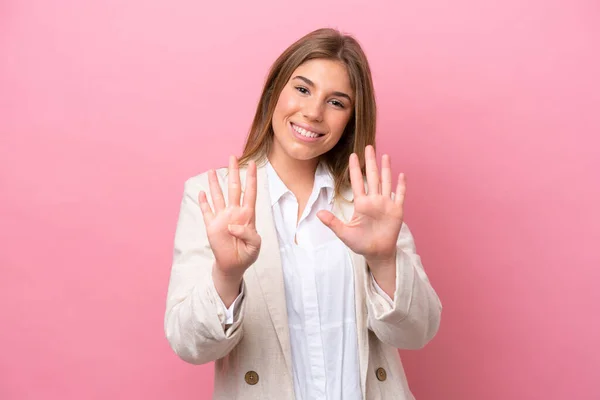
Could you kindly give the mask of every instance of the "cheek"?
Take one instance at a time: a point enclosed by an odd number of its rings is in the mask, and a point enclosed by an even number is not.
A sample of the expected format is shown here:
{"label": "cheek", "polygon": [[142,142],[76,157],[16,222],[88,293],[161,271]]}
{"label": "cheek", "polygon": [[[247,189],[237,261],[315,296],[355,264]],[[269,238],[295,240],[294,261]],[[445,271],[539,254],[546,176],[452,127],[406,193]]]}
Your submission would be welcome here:
{"label": "cheek", "polygon": [[296,100],[292,93],[284,89],[280,95],[275,109],[274,114],[280,117],[284,117],[294,112],[294,109],[297,108]]}
{"label": "cheek", "polygon": [[346,115],[336,115],[336,117],[332,123],[335,127],[336,128],[334,128],[337,134],[341,136],[343,133],[350,119],[350,116]]}

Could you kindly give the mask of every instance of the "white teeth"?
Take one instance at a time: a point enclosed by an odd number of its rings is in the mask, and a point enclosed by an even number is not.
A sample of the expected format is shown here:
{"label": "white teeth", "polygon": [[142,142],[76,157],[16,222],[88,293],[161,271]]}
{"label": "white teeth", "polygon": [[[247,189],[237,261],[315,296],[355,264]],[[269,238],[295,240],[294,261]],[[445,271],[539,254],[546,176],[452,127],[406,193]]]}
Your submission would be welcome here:
{"label": "white teeth", "polygon": [[311,138],[315,138],[319,136],[319,134],[307,130],[301,127],[294,125],[292,125],[294,130],[303,136]]}

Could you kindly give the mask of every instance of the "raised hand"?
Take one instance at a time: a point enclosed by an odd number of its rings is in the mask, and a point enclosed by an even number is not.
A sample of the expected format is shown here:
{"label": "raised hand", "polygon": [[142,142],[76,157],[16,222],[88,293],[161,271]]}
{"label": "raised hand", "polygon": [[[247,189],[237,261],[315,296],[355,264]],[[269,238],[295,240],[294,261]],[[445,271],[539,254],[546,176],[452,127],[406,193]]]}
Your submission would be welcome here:
{"label": "raised hand", "polygon": [[256,164],[252,161],[248,164],[246,183],[243,199],[243,204],[241,204],[241,187],[238,160],[232,155],[229,160],[228,181],[228,202],[226,203],[215,172],[211,170],[208,177],[214,211],[209,204],[205,192],[200,192],[198,198],[205,224],[209,242],[216,260],[215,268],[221,277],[227,277],[233,280],[240,280],[245,270],[256,261],[260,250],[261,239],[255,228],[255,210],[257,186]]}
{"label": "raised hand", "polygon": [[323,223],[329,227],[348,247],[356,253],[363,255],[371,266],[391,263],[396,257],[396,243],[403,221],[403,207],[406,189],[404,174],[399,175],[395,198],[392,200],[392,182],[390,157],[386,154],[382,158],[381,178],[378,170],[374,148],[368,145],[365,154],[368,193],[365,193],[364,182],[357,155],[353,153],[350,157],[349,165],[351,184],[354,195],[354,214],[348,223],[342,222],[330,212],[322,210],[317,215]]}

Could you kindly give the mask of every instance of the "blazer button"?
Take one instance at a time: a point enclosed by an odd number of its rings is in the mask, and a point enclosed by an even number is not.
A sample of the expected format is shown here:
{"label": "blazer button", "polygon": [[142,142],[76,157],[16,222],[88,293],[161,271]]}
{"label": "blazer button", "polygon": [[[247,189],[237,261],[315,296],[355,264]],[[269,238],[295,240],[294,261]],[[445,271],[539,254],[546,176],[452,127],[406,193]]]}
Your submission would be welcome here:
{"label": "blazer button", "polygon": [[378,368],[376,371],[376,376],[379,381],[385,381],[387,378],[387,374],[384,368]]}
{"label": "blazer button", "polygon": [[258,383],[259,379],[259,378],[258,374],[254,371],[248,371],[245,375],[245,380],[247,384],[251,385],[255,385]]}

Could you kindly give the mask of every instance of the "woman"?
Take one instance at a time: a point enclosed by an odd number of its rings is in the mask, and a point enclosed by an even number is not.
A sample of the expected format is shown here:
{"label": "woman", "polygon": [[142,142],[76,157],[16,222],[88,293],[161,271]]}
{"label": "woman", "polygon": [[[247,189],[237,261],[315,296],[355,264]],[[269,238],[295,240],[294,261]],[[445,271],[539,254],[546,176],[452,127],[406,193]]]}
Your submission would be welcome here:
{"label": "woman", "polygon": [[362,49],[354,39],[327,28],[310,33],[289,47],[274,63],[266,82],[241,160],[231,157],[227,168],[207,172],[186,181],[176,233],[165,320],[165,333],[172,348],[184,360],[198,365],[216,360],[214,399],[413,399],[396,349],[421,349],[438,331],[442,306],[424,271],[409,230],[403,220],[405,181],[401,173],[393,193],[390,158],[384,154],[379,172],[374,149],[376,109],[370,69]]}

